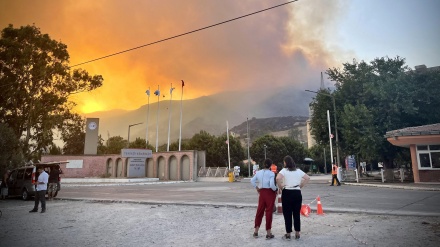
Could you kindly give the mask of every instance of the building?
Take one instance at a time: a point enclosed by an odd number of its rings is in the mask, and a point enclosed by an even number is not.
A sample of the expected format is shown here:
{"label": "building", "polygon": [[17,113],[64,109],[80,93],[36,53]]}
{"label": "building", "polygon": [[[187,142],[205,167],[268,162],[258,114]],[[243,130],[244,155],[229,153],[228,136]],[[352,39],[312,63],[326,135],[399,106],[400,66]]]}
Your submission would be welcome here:
{"label": "building", "polygon": [[440,182],[440,123],[435,124],[412,127],[405,128],[386,132],[385,136],[390,143],[396,146],[410,148],[412,168],[415,183],[426,182]]}

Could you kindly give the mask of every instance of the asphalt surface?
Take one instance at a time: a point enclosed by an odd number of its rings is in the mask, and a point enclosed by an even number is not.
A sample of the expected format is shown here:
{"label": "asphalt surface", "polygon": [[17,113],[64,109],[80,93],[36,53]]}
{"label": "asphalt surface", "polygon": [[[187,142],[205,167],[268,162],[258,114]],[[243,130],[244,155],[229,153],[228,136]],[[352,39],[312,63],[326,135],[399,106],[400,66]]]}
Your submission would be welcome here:
{"label": "asphalt surface", "polygon": [[[173,182],[97,183],[64,184],[57,200],[47,202],[47,210],[45,214],[28,212],[33,206],[33,201],[23,201],[18,198],[0,201],[0,209],[3,214],[0,218],[0,246],[36,246],[36,241],[45,246],[173,246],[185,247],[204,246],[311,246],[437,246],[440,241],[440,190],[436,190],[436,185],[418,185],[414,188],[400,188],[401,184],[371,184],[364,186],[345,185],[330,187],[326,177],[319,177],[312,180],[303,190],[303,202],[310,205],[313,210],[310,216],[301,218],[301,240],[287,242],[280,238],[285,232],[283,215],[274,214],[272,229],[275,239],[265,240],[265,223],[264,219],[257,240],[252,237],[258,195],[247,180],[232,183],[222,182]],[[317,216],[315,199],[319,194],[325,214]]]}

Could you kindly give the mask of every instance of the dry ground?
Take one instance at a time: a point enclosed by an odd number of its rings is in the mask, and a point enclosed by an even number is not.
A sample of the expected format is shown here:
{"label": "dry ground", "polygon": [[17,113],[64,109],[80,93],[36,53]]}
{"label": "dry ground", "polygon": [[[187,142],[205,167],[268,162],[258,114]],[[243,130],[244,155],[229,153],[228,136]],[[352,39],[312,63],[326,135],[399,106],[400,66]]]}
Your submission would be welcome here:
{"label": "dry ground", "polygon": [[[256,208],[241,208],[201,206],[159,205],[124,203],[96,203],[80,201],[50,201],[45,214],[28,212],[32,207],[32,202],[25,204],[0,204],[3,214],[0,220],[0,246],[64,246],[158,246],[162,247],[175,246],[189,247],[200,246],[250,246],[254,247],[265,246],[336,246],[440,246],[440,218],[436,217],[391,216],[341,213],[328,213],[323,216],[313,214],[309,217],[302,217],[302,233],[300,240],[287,242],[280,239],[284,232],[284,221],[281,215],[275,215],[272,229],[276,239],[267,240],[263,237],[256,239],[252,238],[254,217]],[[265,235],[264,219],[260,231],[261,236]]]}

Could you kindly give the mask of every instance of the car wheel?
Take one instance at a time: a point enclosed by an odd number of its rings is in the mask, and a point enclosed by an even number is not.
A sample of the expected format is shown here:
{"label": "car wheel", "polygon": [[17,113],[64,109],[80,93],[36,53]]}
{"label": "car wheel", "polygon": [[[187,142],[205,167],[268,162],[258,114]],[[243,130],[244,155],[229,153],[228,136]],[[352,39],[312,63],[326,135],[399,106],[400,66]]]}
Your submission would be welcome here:
{"label": "car wheel", "polygon": [[26,201],[27,200],[29,200],[29,195],[27,190],[25,189],[23,189],[22,194],[22,199]]}

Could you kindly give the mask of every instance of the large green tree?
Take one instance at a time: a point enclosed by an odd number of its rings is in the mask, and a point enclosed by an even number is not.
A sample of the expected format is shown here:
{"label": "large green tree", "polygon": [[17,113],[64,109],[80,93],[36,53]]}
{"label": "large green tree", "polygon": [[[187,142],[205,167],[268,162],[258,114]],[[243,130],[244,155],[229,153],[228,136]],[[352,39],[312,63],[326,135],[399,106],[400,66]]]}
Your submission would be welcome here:
{"label": "large green tree", "polygon": [[311,104],[313,112],[311,122],[312,133],[319,144],[328,144],[328,127],[325,113],[328,108],[332,114],[332,121],[334,112],[330,103],[332,99],[325,94],[330,94],[335,100],[338,126],[339,142],[341,150],[341,161],[345,155],[353,154],[358,155],[364,160],[370,161],[377,159],[383,162],[387,168],[393,167],[394,160],[398,157],[407,157],[405,149],[393,146],[384,137],[386,131],[407,127],[438,123],[440,119],[440,112],[436,108],[440,103],[440,70],[426,70],[420,71],[412,70],[405,65],[405,60],[399,57],[393,58],[384,57],[375,59],[369,63],[363,61],[343,64],[343,68],[335,68],[327,70],[328,77],[337,84],[335,91],[321,90]]}
{"label": "large green tree", "polygon": [[[217,166],[225,167],[229,167],[228,156],[228,146],[226,133],[222,135],[217,137],[216,137],[213,144],[210,148],[210,155],[212,155],[212,160],[214,160]],[[245,159],[244,150],[240,143],[238,139],[231,136],[229,138],[229,153],[231,165],[231,169],[232,167],[238,164]]]}
{"label": "large green tree", "polygon": [[121,149],[123,149],[127,147],[127,140],[120,136],[113,136],[115,137],[111,137],[107,140],[107,144],[106,153],[109,154],[121,154]]}
{"label": "large green tree", "polygon": [[256,161],[260,164],[263,164],[265,157],[265,150],[264,145],[266,145],[266,158],[270,158],[280,169],[282,166],[284,156],[288,155],[288,151],[284,143],[278,138],[271,135],[266,135],[256,139],[252,144],[250,148],[250,155],[252,159]]}
{"label": "large green tree", "polygon": [[75,104],[69,100],[69,96],[76,93],[93,90],[101,86],[103,81],[102,76],[98,75],[93,76],[81,69],[72,70],[69,66],[69,56],[66,45],[50,38],[48,34],[43,34],[38,27],[28,25],[17,28],[10,25],[1,31],[0,48],[0,122],[7,123],[13,131],[16,137],[20,139],[23,152],[26,159],[37,159],[43,150],[52,144],[54,131],[63,129],[65,120],[73,116],[72,110]]}
{"label": "large green tree", "polygon": [[19,148],[19,144],[18,140],[13,131],[7,124],[0,123],[0,174],[4,174],[4,171],[17,167],[21,164],[22,158],[21,149]]}
{"label": "large green tree", "polygon": [[61,131],[61,137],[64,142],[63,153],[71,155],[77,155],[84,154],[85,136],[85,119],[78,115],[71,115],[70,119],[65,119],[63,127]]}

